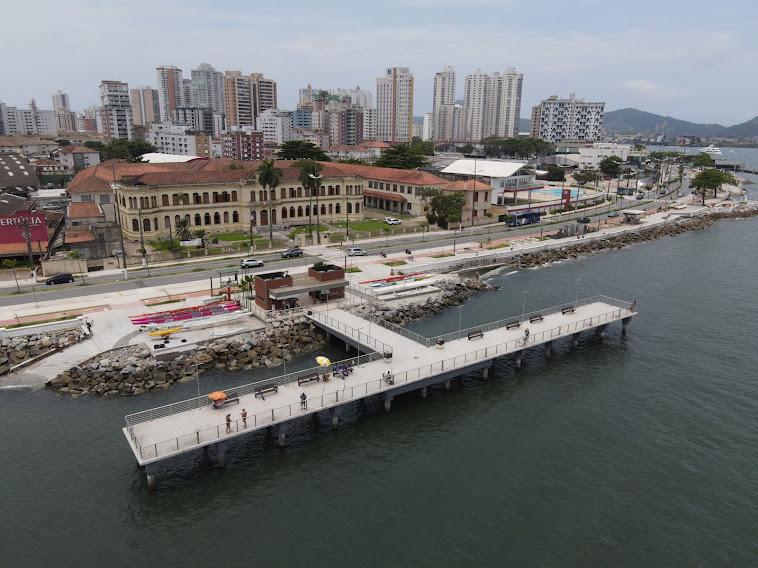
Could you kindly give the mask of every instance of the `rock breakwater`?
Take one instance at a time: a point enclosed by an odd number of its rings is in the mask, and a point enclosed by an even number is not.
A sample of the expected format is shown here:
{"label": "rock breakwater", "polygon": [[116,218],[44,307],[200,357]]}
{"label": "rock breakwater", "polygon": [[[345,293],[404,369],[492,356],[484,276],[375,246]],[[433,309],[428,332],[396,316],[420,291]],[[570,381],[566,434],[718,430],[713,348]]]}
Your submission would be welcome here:
{"label": "rock breakwater", "polygon": [[51,351],[65,349],[89,336],[80,328],[69,330],[50,332],[0,339],[0,375],[7,373],[12,366]]}

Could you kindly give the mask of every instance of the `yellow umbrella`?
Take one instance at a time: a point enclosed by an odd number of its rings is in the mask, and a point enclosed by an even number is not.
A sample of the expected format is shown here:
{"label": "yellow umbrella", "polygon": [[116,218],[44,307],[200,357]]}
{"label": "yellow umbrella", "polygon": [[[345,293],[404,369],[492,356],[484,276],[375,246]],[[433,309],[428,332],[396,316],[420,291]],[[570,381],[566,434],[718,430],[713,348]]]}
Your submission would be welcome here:
{"label": "yellow umbrella", "polygon": [[316,356],[316,361],[319,366],[326,367],[331,365],[331,361],[326,357],[322,356],[318,356],[317,358]]}
{"label": "yellow umbrella", "polygon": [[227,396],[223,391],[214,391],[208,395],[208,399],[212,401],[219,401],[224,400],[228,397]]}

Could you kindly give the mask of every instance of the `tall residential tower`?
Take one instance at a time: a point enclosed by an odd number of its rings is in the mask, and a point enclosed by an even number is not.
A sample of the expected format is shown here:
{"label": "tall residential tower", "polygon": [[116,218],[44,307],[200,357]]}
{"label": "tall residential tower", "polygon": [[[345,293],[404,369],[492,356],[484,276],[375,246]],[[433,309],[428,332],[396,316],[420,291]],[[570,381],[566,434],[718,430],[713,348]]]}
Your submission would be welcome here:
{"label": "tall residential tower", "polygon": [[392,67],[386,69],[385,76],[377,79],[377,138],[391,143],[402,142],[409,143],[412,137],[414,78],[407,67]]}

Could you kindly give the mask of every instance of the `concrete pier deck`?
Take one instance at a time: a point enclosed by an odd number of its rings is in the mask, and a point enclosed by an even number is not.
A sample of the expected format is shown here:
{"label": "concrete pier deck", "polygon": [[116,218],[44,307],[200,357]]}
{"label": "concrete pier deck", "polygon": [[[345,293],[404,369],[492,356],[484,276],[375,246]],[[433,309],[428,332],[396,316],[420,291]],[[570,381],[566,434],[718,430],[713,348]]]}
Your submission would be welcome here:
{"label": "concrete pier deck", "polygon": [[[215,409],[204,396],[128,415],[123,432],[140,466],[145,466],[210,445],[224,446],[222,442],[277,425],[279,441],[283,443],[288,422],[317,412],[330,411],[335,425],[339,418],[339,407],[377,394],[384,397],[385,410],[389,410],[393,396],[454,378],[476,370],[486,373],[495,358],[515,354],[519,365],[523,350],[542,346],[548,355],[553,341],[567,337],[577,338],[580,333],[593,330],[601,333],[611,322],[622,321],[624,329],[635,313],[635,304],[601,296],[578,301],[573,303],[432,338],[427,338],[396,326],[371,322],[342,309],[308,312],[308,317],[327,332],[360,349],[361,354],[351,359],[355,370],[346,379],[332,378],[327,382],[319,381],[298,386],[297,378],[317,371],[312,369],[230,389],[239,395],[240,403]],[[261,397],[255,395],[260,386],[277,384],[278,391]],[[231,414],[232,421],[228,430],[225,421],[226,414]],[[299,398],[303,392],[308,397],[304,406]],[[246,424],[242,418],[242,408],[247,410]],[[520,327],[513,325],[519,319]]]}

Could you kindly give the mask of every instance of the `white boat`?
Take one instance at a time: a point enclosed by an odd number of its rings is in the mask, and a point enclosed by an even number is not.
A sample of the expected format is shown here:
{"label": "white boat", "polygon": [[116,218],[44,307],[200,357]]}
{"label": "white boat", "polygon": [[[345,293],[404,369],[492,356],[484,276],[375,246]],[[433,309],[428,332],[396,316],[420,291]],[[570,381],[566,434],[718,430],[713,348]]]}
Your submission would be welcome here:
{"label": "white boat", "polygon": [[711,155],[721,155],[722,153],[721,149],[719,147],[715,147],[712,143],[708,147],[704,148],[701,149],[702,152]]}

